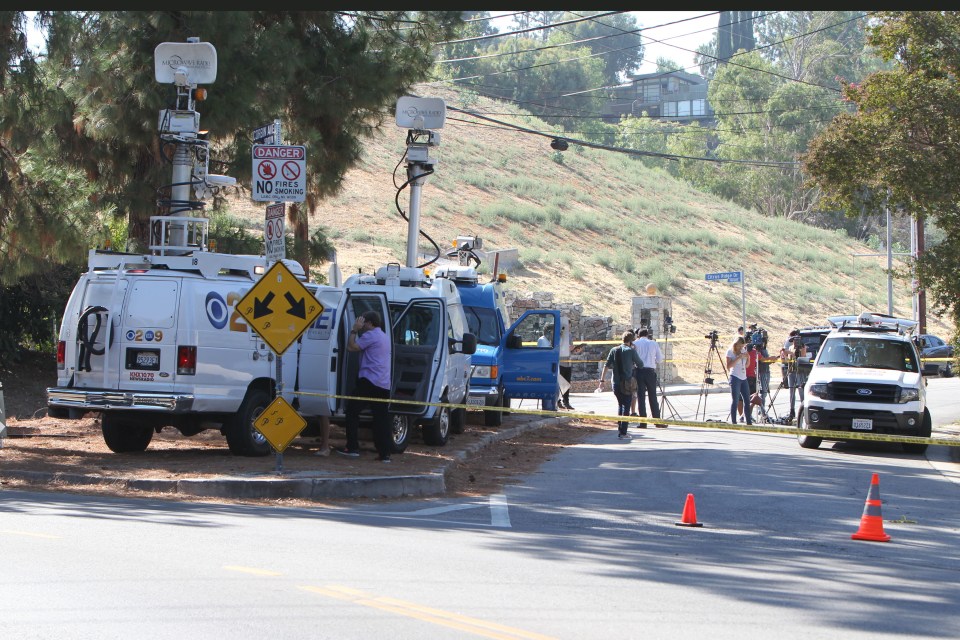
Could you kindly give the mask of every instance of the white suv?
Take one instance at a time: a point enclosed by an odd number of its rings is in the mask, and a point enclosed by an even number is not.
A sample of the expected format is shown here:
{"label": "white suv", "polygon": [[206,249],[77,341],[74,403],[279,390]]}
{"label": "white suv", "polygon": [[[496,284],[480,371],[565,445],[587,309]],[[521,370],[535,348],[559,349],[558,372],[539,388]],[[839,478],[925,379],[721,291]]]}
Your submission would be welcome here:
{"label": "white suv", "polygon": [[[926,406],[925,384],[919,356],[910,334],[916,322],[865,313],[857,317],[843,317],[829,318],[833,327],[821,345],[806,384],[804,403],[797,422],[799,445],[805,448],[818,448],[824,438],[802,434],[809,429],[846,432],[861,432],[930,438],[932,420]],[[909,453],[924,453],[927,444],[904,443],[902,448]]]}

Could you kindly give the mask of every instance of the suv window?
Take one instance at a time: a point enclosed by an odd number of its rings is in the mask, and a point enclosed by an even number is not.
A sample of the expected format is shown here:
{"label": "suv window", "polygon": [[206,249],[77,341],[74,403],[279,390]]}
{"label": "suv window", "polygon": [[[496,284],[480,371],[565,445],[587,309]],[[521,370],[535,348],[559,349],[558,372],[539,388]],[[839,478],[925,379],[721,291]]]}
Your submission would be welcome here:
{"label": "suv window", "polygon": [[909,342],[894,340],[882,340],[852,336],[828,337],[823,344],[816,363],[816,367],[851,367],[887,369],[910,372],[920,371],[914,350]]}

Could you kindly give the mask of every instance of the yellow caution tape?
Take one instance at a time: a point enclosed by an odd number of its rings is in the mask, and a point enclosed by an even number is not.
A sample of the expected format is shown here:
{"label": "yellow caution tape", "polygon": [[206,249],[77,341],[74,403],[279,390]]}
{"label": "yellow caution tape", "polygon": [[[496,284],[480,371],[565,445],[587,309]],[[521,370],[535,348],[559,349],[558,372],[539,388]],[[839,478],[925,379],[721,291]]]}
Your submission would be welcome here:
{"label": "yellow caution tape", "polygon": [[610,414],[597,414],[572,411],[552,411],[537,409],[507,408],[490,406],[485,408],[473,405],[446,403],[437,403],[411,400],[389,399],[306,392],[295,392],[294,395],[389,403],[429,406],[488,411],[499,411],[504,413],[559,418],[576,418],[586,420],[617,422],[625,421],[632,423],[655,424],[746,432],[777,433],[796,436],[800,435],[818,437],[831,440],[861,440],[918,444],[929,444],[949,446],[960,446],[960,438],[927,438],[860,432],[834,431],[814,429],[799,430],[794,426],[778,426],[755,424],[749,425],[741,423],[731,424],[719,421],[689,421],[638,416],[622,416]]}

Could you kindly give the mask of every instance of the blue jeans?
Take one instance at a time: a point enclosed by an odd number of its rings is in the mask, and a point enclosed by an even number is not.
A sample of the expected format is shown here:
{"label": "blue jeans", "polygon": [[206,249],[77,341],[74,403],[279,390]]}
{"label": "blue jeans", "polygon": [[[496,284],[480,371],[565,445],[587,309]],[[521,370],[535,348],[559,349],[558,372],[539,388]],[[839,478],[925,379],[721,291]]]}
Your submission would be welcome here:
{"label": "blue jeans", "polygon": [[[614,384],[614,394],[618,402],[618,416],[629,416],[630,412],[632,398],[632,394],[622,394],[617,391],[616,384]],[[621,435],[627,435],[628,421],[622,421],[618,423],[618,433]]]}
{"label": "blue jeans", "polygon": [[730,386],[732,395],[731,420],[733,424],[737,424],[738,403],[742,400],[744,407],[744,412],[747,425],[753,425],[752,412],[752,407],[750,401],[748,380],[730,376]]}

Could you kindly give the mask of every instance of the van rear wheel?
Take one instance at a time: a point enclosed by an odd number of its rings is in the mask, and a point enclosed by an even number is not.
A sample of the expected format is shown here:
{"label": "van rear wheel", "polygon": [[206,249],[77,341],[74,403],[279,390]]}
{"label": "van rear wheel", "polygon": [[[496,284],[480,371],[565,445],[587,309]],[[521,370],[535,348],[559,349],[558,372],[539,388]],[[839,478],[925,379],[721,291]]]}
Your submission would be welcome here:
{"label": "van rear wheel", "polygon": [[145,451],[152,439],[154,431],[153,426],[143,425],[143,420],[133,416],[127,416],[110,412],[106,412],[102,414],[101,427],[105,443],[112,452],[119,453],[132,453]]}
{"label": "van rear wheel", "polygon": [[225,427],[224,434],[226,438],[230,452],[234,455],[254,457],[255,456],[266,456],[270,450],[270,444],[262,434],[254,428],[254,422],[271,402],[271,396],[267,391],[261,388],[253,388],[248,391],[247,395],[236,414],[232,418]]}

